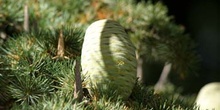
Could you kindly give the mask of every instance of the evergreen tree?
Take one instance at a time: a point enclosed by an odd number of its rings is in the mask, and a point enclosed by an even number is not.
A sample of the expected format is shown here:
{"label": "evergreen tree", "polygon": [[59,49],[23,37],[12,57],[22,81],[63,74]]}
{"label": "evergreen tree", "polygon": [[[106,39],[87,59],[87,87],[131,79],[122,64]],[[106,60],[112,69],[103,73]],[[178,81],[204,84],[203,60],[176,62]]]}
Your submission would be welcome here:
{"label": "evergreen tree", "polygon": [[[50,1],[46,0],[20,0],[16,2],[13,0],[0,0],[0,36],[4,39],[4,43],[1,43],[0,48],[0,109],[63,109],[151,109],[166,110],[170,109],[174,110],[179,109],[195,109],[192,103],[182,101],[183,98],[176,98],[170,99],[173,95],[161,94],[154,94],[153,90],[147,88],[142,85],[136,84],[131,95],[127,101],[123,101],[119,100],[115,101],[108,99],[104,96],[96,101],[92,100],[84,90],[83,102],[77,102],[74,96],[75,71],[74,68],[78,65],[76,61],[80,56],[84,31],[88,25],[96,20],[106,18],[115,20],[124,26],[131,39],[136,47],[138,62],[142,57],[144,61],[160,61],[166,64],[172,64],[172,68],[181,75],[193,71],[197,61],[197,57],[193,50],[194,46],[191,39],[184,32],[182,28],[174,23],[171,17],[168,16],[166,7],[160,2],[154,4],[150,2],[142,2],[136,3],[131,0],[92,0],[88,1],[82,0],[75,1],[61,0]],[[27,28],[22,28],[26,26]]]}

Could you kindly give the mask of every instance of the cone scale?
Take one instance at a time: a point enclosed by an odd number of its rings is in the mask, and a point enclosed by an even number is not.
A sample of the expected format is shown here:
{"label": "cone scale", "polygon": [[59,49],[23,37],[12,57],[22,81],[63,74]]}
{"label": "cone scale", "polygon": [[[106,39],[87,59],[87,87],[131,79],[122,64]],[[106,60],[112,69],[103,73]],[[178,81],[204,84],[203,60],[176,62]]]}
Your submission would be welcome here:
{"label": "cone scale", "polygon": [[87,88],[92,96],[95,90],[101,88],[107,90],[105,91],[116,90],[115,94],[111,94],[122,98],[123,99],[127,99],[130,95],[136,81],[136,64],[135,49],[123,27],[118,23],[116,21],[104,19],[105,20],[100,20],[93,23],[87,28],[83,43],[81,59],[82,73],[85,77],[84,81]]}

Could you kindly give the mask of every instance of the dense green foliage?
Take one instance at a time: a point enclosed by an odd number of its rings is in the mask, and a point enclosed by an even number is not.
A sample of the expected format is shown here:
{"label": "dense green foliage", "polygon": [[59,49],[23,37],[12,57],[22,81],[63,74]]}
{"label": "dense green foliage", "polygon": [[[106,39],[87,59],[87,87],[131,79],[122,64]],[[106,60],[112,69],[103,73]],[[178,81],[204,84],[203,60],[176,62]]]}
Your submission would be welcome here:
{"label": "dense green foliage", "polygon": [[[182,74],[193,73],[197,62],[196,54],[192,51],[194,47],[192,41],[188,36],[184,34],[184,29],[174,23],[171,17],[167,16],[167,8],[160,2],[154,4],[150,2],[147,3],[141,2],[137,4],[130,0],[82,0],[57,0],[53,1],[45,0],[20,0],[15,2],[14,0],[0,0],[0,37],[7,35],[7,39],[1,40],[0,45],[0,108],[9,109],[37,109],[41,110],[52,109],[89,109],[95,109],[100,110],[104,109],[127,110],[141,109],[164,110],[191,110],[196,108],[193,105],[193,101],[186,101],[187,97],[176,97],[173,93],[158,94],[154,94],[153,90],[137,83],[131,95],[127,101],[108,99],[104,96],[98,100],[89,97],[87,92],[84,90],[84,97],[82,102],[77,102],[73,97],[74,86],[75,81],[74,77],[75,57],[80,55],[83,37],[85,28],[92,22],[99,19],[107,18],[116,20],[125,27],[140,55],[146,55],[148,61],[157,60],[164,62],[168,61],[173,63],[177,73]],[[57,52],[58,39],[61,31],[63,32],[65,48],[64,55],[69,59],[61,58],[56,58]],[[29,10],[29,21],[30,33],[24,32],[23,26],[24,18],[23,9],[26,4]],[[108,96],[113,95],[109,91]]]}
{"label": "dense green foliage", "polygon": [[67,37],[64,37],[64,42],[71,45],[66,46],[65,53],[70,58],[69,60],[59,59],[51,59],[56,55],[55,51],[57,44],[57,40],[59,36],[52,33],[52,31],[42,31],[38,33],[23,34],[17,35],[17,38],[11,38],[6,41],[1,48],[1,54],[2,60],[5,60],[1,64],[1,78],[0,82],[2,90],[0,94],[1,98],[1,104],[8,103],[9,100],[13,100],[21,104],[35,104],[41,99],[45,96],[49,96],[61,90],[63,95],[73,92],[74,76],[74,60],[75,56],[79,54],[80,52],[82,37],[81,31],[73,30],[75,29],[67,28],[69,29],[64,29],[63,34]]}

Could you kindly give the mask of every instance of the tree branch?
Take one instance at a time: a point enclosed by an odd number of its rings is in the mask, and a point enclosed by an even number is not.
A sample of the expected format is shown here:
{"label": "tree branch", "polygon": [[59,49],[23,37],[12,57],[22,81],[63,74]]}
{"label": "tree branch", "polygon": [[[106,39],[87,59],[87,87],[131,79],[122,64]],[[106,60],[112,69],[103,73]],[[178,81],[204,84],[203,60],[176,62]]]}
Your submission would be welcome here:
{"label": "tree branch", "polygon": [[155,90],[155,92],[159,92],[163,90],[164,89],[164,85],[167,81],[167,79],[172,67],[172,64],[168,62],[166,62],[163,69],[160,77],[154,88]]}
{"label": "tree branch", "polygon": [[80,72],[80,58],[78,57],[77,56],[76,60],[75,64],[76,62],[75,67],[75,77],[74,92],[74,98],[78,99],[76,100],[80,102],[81,102],[83,97],[82,86],[82,84]]}

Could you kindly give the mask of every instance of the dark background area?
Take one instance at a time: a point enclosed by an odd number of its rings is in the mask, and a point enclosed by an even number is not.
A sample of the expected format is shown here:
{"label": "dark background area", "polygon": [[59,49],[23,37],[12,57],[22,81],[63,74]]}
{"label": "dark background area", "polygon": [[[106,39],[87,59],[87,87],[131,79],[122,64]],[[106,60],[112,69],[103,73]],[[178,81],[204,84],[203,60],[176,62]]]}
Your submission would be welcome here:
{"label": "dark background area", "polygon": [[174,15],[175,21],[178,24],[182,24],[185,28],[187,33],[191,34],[190,35],[195,41],[198,45],[197,50],[200,55],[202,60],[201,64],[201,68],[197,76],[198,77],[192,77],[192,79],[187,83],[192,83],[192,86],[188,85],[188,89],[192,88],[193,87],[197,91],[200,87],[209,82],[211,82],[220,81],[220,69],[219,71],[220,65],[220,30],[219,19],[220,21],[219,14],[219,7],[220,5],[218,0],[187,0],[189,1],[183,0],[163,0],[162,2],[168,6],[169,12],[170,15]]}
{"label": "dark background area", "polygon": [[[196,50],[201,56],[201,67],[197,75],[193,75],[187,79],[182,81],[177,78],[174,77],[176,76],[171,77],[171,80],[174,80],[175,83],[180,86],[184,86],[185,89],[189,91],[186,92],[198,92],[201,87],[206,83],[220,81],[220,28],[220,24],[219,9],[220,5],[219,0],[153,0],[153,2],[161,1],[167,6],[169,11],[169,15],[173,16],[176,23],[185,27],[186,33],[190,34],[190,37],[192,37],[198,46],[197,46]],[[140,1],[142,0],[138,0],[136,1]]]}

